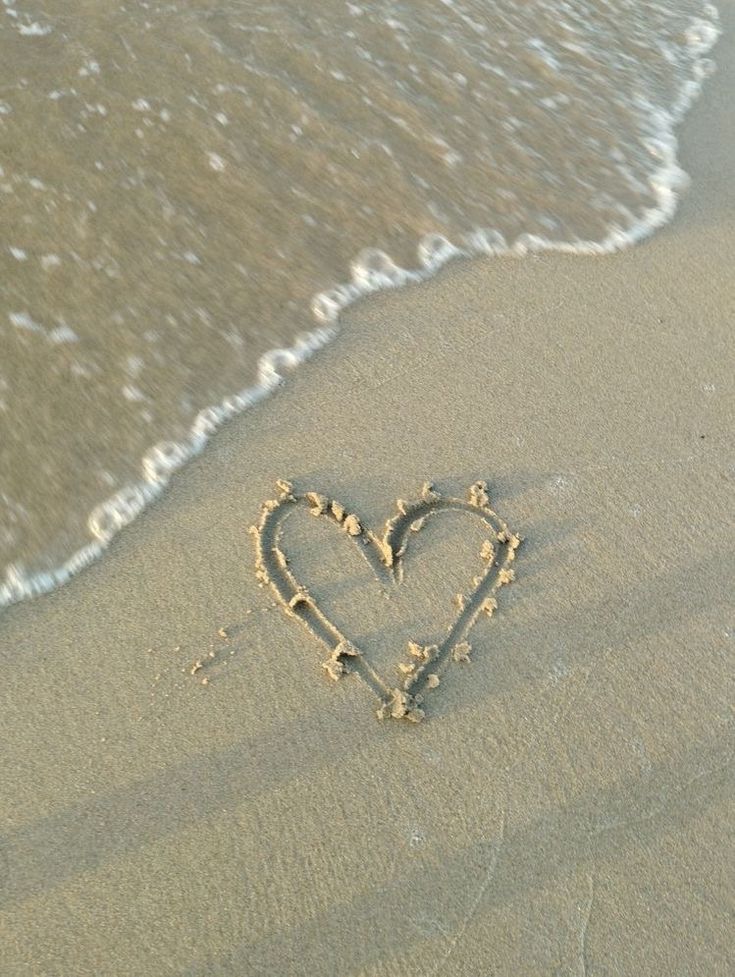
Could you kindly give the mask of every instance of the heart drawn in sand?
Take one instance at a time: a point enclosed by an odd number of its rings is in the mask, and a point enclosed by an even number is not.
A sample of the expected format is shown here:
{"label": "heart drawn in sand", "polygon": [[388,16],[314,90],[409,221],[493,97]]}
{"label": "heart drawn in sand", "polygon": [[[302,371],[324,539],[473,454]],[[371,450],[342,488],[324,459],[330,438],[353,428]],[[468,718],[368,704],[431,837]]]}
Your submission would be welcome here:
{"label": "heart drawn in sand", "polygon": [[[469,662],[469,634],[482,613],[491,617],[497,606],[496,593],[501,587],[512,582],[515,576],[512,565],[521,540],[491,508],[485,482],[475,482],[469,489],[467,500],[442,496],[427,482],[417,500],[397,503],[398,514],[387,521],[382,536],[376,535],[342,504],[316,492],[296,493],[291,483],[281,479],[277,483],[279,498],[263,503],[260,521],[252,530],[256,541],[256,574],[261,582],[270,584],[286,613],[299,620],[328,653],[322,666],[333,680],[355,673],[379,698],[378,718],[403,718],[416,722],[423,720],[426,694],[439,685],[442,673],[453,662]],[[479,552],[481,571],[473,579],[471,592],[456,596],[457,614],[441,644],[425,646],[409,641],[406,658],[397,667],[403,677],[398,686],[383,679],[369,662],[364,651],[356,647],[322,611],[315,597],[294,577],[281,544],[285,520],[299,507],[305,507],[312,515],[329,519],[343,530],[352,543],[358,546],[380,580],[401,583],[410,532],[419,532],[427,520],[447,511],[470,512],[486,525],[489,533]]]}

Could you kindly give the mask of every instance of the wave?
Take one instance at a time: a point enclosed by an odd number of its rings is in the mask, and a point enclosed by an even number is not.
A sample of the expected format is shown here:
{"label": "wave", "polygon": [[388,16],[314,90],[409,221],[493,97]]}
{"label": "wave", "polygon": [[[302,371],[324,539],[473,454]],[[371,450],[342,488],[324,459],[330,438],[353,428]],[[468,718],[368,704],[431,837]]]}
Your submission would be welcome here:
{"label": "wave", "polygon": [[99,558],[117,534],[140,514],[152,500],[160,497],[177,471],[205,448],[208,441],[224,423],[256,404],[281,385],[288,374],[338,335],[342,310],[371,293],[426,281],[454,258],[521,256],[532,253],[551,252],[580,255],[606,255],[638,243],[668,222],[674,214],[679,196],[689,180],[678,162],[676,128],[699,93],[705,79],[713,70],[714,65],[706,57],[720,34],[716,8],[706,4],[703,18],[691,18],[684,41],[691,65],[670,106],[665,108],[638,92],[635,105],[646,131],[646,146],[652,163],[648,181],[653,203],[634,217],[609,224],[600,239],[558,239],[524,231],[510,239],[495,227],[479,227],[453,237],[440,232],[425,234],[418,240],[416,265],[404,267],[379,248],[363,249],[350,264],[351,279],[315,294],[310,306],[315,328],[298,336],[292,345],[270,350],[259,359],[256,382],[197,413],[185,438],[157,443],[142,457],[138,480],[128,483],[92,511],[87,522],[89,541],[55,569],[33,573],[11,564],[0,587],[0,607],[50,592]]}

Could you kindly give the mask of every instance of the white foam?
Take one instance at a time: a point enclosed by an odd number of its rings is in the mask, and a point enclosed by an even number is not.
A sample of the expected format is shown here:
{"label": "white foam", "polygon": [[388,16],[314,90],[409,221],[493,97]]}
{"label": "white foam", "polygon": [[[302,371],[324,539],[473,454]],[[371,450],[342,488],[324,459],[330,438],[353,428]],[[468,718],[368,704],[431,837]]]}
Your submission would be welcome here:
{"label": "white foam", "polygon": [[12,325],[19,329],[34,332],[42,332],[44,328],[29,315],[31,314],[25,312],[13,312],[9,313],[8,318]]}
{"label": "white foam", "polygon": [[226,162],[221,156],[214,152],[210,151],[207,155],[209,167],[217,172],[223,172],[226,168]]}
{"label": "white foam", "polygon": [[[720,34],[717,8],[707,4],[704,11],[709,20],[692,20],[685,42],[695,56],[691,77],[685,81],[671,111],[642,101],[639,106],[649,120],[648,144],[656,164],[648,180],[657,202],[628,227],[611,226],[602,240],[559,241],[525,233],[509,243],[495,228],[477,228],[454,243],[441,234],[426,234],[418,243],[418,268],[401,268],[383,250],[367,248],[351,263],[351,280],[315,295],[310,308],[321,327],[300,336],[292,347],[272,350],[260,358],[257,383],[198,413],[185,440],[160,442],[147,452],[141,463],[141,481],[122,488],[92,511],[87,523],[92,540],[57,569],[29,576],[19,564],[10,565],[0,589],[0,608],[48,592],[62,585],[97,559],[120,530],[131,523],[149,502],[161,495],[174,473],[202,450],[212,435],[228,420],[261,400],[284,381],[283,377],[335,337],[341,310],[372,292],[430,278],[451,259],[461,256],[519,256],[542,251],[581,255],[606,255],[637,243],[668,222],[674,214],[680,192],[689,179],[677,160],[676,126],[699,93],[704,79],[712,72],[712,62],[705,58]],[[10,321],[20,329],[44,331],[27,312],[9,314]],[[207,154],[214,169],[225,162],[214,153]],[[446,7],[453,7],[453,0],[440,0]],[[198,259],[187,251],[186,260]],[[357,15],[363,9],[351,6]]]}
{"label": "white foam", "polygon": [[33,22],[29,24],[19,24],[18,29],[19,33],[24,36],[33,36],[38,37],[45,36],[52,33],[53,28],[48,25],[44,26],[37,22]]}
{"label": "white foam", "polygon": [[55,345],[78,342],[79,336],[66,323],[62,323],[50,331],[47,336],[48,341]]}
{"label": "white foam", "polygon": [[131,402],[142,402],[145,398],[143,392],[136,386],[132,384],[127,384],[122,387],[123,398]]}

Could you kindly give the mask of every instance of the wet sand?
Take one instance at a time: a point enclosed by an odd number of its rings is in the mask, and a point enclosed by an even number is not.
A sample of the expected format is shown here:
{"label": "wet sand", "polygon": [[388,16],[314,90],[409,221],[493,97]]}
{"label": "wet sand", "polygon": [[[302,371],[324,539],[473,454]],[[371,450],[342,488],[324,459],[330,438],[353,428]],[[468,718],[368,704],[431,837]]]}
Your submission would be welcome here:
{"label": "wet sand", "polygon": [[[340,339],[299,371],[277,395],[229,425],[176,480],[167,497],[121,534],[106,557],[53,595],[7,610],[1,618],[0,951],[3,977],[199,977],[257,975],[423,975],[722,977],[732,973],[735,629],[731,585],[735,561],[732,324],[735,298],[731,269],[735,227],[732,21],[717,52],[719,71],[682,131],[682,161],[694,182],[673,224],[638,249],[602,259],[554,256],[457,264],[421,288],[374,298],[351,311]],[[472,623],[470,661],[451,661],[426,696],[424,722],[375,718],[375,692],[353,674],[330,679],[324,646],[282,610],[270,586],[256,577],[253,526],[278,477],[344,503],[364,528],[379,532],[399,499],[416,499],[426,479],[452,497],[485,479],[494,512],[524,538],[514,562],[516,580],[498,594],[496,612]],[[410,641],[437,644],[460,612],[455,599],[482,570],[483,529],[459,512],[435,518],[411,536],[396,586],[379,581],[350,534],[304,512],[284,526],[282,542],[292,573],[381,675],[393,674]]]}

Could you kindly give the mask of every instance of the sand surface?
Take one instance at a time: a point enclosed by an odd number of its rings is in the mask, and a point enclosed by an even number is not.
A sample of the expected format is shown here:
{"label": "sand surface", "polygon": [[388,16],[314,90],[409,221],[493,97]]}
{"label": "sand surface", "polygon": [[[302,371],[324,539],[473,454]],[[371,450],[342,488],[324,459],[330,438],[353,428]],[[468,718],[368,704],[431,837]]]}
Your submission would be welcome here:
{"label": "sand surface", "polygon": [[[429,285],[369,301],[350,313],[341,339],[296,374],[278,395],[227,427],[155,507],[117,539],[107,557],[54,595],[6,611],[0,622],[0,974],[4,977],[385,977],[408,974],[424,977],[724,977],[735,972],[733,826],[735,485],[732,255],[735,245],[733,16],[727,7],[716,76],[684,127],[681,157],[694,182],[675,222],[643,247],[605,259],[550,257],[457,264]],[[462,497],[482,478],[497,516],[524,537],[492,618],[481,614],[469,629],[470,661],[450,661],[424,699],[425,721],[376,720],[376,690],[355,674],[331,680],[324,647],[255,575],[254,524],[278,477],[340,501],[378,536],[399,499],[415,500],[427,478],[448,495]],[[408,539],[401,582],[378,579],[351,533],[299,510],[284,524],[282,543],[292,574],[376,672],[397,682],[409,639],[425,646],[442,642],[484,565],[480,553],[486,528],[462,511],[435,516]]]}

